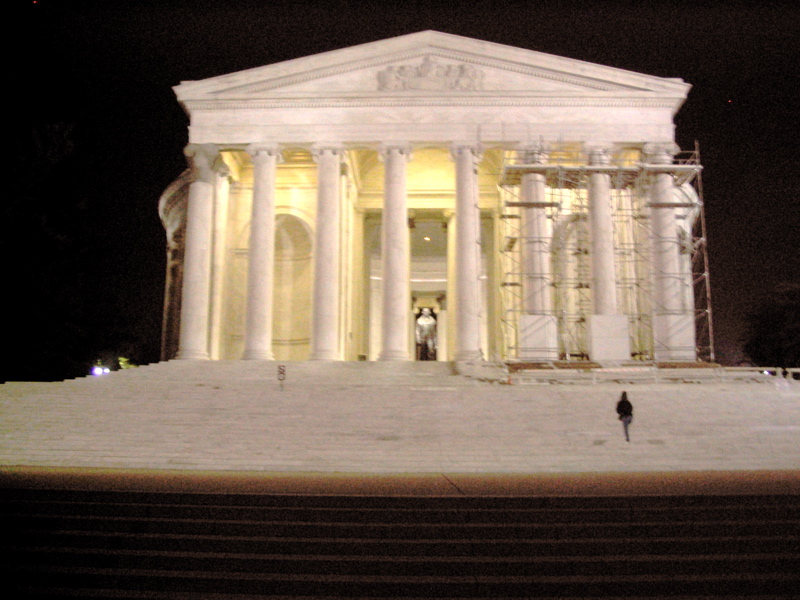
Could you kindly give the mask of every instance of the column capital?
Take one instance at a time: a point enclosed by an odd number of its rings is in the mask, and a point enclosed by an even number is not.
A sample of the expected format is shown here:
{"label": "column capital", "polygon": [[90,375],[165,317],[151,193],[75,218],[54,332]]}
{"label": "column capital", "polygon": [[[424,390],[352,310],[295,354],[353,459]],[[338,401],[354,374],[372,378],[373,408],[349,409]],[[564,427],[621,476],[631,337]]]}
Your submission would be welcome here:
{"label": "column capital", "polygon": [[462,142],[456,141],[451,144],[450,149],[451,157],[455,160],[460,156],[466,154],[472,154],[476,162],[482,158],[483,150],[483,146],[478,142]]}
{"label": "column capital", "polygon": [[211,183],[214,175],[213,168],[216,160],[219,155],[219,150],[217,145],[213,144],[196,144],[192,143],[187,145],[183,150],[192,171],[191,176],[192,181],[199,181]]}
{"label": "column capital", "polygon": [[413,148],[411,144],[406,142],[389,142],[380,144],[378,151],[381,160],[385,160],[388,154],[394,151],[398,154],[406,157],[406,160],[410,160],[412,155]]}
{"label": "column capital", "polygon": [[604,143],[588,143],[584,145],[584,151],[588,158],[588,162],[590,166],[606,166],[610,164],[611,160],[611,145]]}
{"label": "column capital", "polygon": [[230,182],[232,175],[231,171],[227,164],[225,164],[223,160],[219,160],[215,170],[218,175],[223,178]]}
{"label": "column capital", "polygon": [[279,163],[283,161],[282,149],[277,144],[257,143],[253,143],[246,146],[246,151],[253,161],[254,162],[260,159],[262,160],[269,156],[275,156]]}
{"label": "column capital", "polygon": [[340,157],[344,155],[344,150],[340,144],[331,143],[329,144],[314,144],[310,150],[312,157],[318,163],[320,158],[326,155],[330,155]]}
{"label": "column capital", "polygon": [[547,164],[550,150],[551,150],[550,145],[542,141],[537,143],[521,145],[518,147],[518,151],[522,159],[525,164]]}
{"label": "column capital", "polygon": [[673,142],[663,142],[661,143],[646,143],[643,147],[643,151],[646,157],[646,162],[654,164],[672,164],[673,158],[680,150],[679,146]]}

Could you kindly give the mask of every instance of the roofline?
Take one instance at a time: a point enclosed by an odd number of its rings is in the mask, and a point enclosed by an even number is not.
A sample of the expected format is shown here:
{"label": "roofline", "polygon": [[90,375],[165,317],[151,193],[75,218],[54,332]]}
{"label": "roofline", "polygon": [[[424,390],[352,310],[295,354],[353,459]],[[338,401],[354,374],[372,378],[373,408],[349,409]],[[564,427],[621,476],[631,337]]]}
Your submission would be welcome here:
{"label": "roofline", "polygon": [[[254,75],[262,72],[270,79],[278,79],[306,71],[304,64],[314,61],[314,71],[323,71],[328,68],[365,60],[365,51],[380,50],[381,55],[388,56],[405,51],[423,54],[427,48],[438,48],[443,51],[472,52],[479,56],[490,56],[496,61],[520,62],[520,52],[535,59],[536,67],[557,72],[566,72],[579,77],[587,70],[586,76],[596,78],[598,69],[610,76],[621,85],[637,87],[647,84],[657,87],[667,95],[687,96],[691,85],[678,78],[664,78],[575,59],[563,57],[522,48],[430,30],[423,31],[309,55],[254,68],[195,81],[184,81],[172,88],[181,103],[192,97],[202,96],[222,87],[234,87],[251,83]],[[588,70],[595,71],[589,76]]]}

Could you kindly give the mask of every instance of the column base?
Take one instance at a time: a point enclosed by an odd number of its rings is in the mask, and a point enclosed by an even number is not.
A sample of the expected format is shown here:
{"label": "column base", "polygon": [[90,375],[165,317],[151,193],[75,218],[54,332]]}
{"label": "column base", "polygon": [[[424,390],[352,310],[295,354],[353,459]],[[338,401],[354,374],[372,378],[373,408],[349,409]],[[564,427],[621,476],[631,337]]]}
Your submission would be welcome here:
{"label": "column base", "polygon": [[694,315],[655,315],[653,319],[654,347],[654,353],[656,361],[686,361],[693,362],[697,359]]}
{"label": "column base", "polygon": [[625,361],[631,359],[628,319],[625,315],[612,314],[614,315],[591,315],[588,324],[588,332],[589,354],[590,359],[597,362],[610,361]]}
{"label": "column base", "polygon": [[207,352],[193,351],[179,351],[175,358],[177,360],[210,360],[210,356]]}
{"label": "column base", "polygon": [[519,349],[517,354],[519,358],[541,360],[558,360],[557,317],[545,315],[536,315],[524,314],[520,316],[518,338]]}
{"label": "column base", "polygon": [[241,360],[265,360],[270,361],[274,360],[274,354],[271,352],[259,350],[245,350]]}
{"label": "column base", "polygon": [[406,352],[398,351],[388,351],[386,352],[381,352],[378,358],[379,361],[410,361],[411,359],[410,355]]}
{"label": "column base", "polygon": [[339,361],[342,359],[335,353],[317,353],[310,356],[309,360],[322,361]]}
{"label": "column base", "polygon": [[461,351],[456,354],[454,360],[458,362],[465,362],[469,363],[474,362],[482,362],[484,359],[482,354],[480,350],[476,351]]}

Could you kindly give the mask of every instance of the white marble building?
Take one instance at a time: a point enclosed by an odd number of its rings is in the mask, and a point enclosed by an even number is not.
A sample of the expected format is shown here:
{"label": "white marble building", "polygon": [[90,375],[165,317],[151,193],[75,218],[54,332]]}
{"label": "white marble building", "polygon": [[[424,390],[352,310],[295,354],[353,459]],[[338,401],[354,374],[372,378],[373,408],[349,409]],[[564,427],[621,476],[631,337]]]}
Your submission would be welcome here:
{"label": "white marble building", "polygon": [[438,317],[438,360],[550,360],[577,357],[620,362],[634,357],[684,361],[696,358],[690,241],[700,202],[685,177],[700,168],[675,160],[673,119],[691,87],[685,83],[433,31],[426,31],[176,86],[176,96],[190,118],[187,171],[162,194],[159,210],[167,232],[169,261],[164,324],[164,357],[188,359],[369,360],[414,360],[414,315],[427,306]]}

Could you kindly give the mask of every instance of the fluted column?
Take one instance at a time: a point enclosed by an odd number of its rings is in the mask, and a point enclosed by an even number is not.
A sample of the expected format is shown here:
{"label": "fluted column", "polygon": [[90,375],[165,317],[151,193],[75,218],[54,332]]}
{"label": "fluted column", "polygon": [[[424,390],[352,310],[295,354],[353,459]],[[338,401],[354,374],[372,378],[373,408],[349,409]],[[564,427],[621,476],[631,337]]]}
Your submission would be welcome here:
{"label": "fluted column", "polygon": [[209,313],[210,296],[212,229],[213,223],[214,181],[213,166],[218,154],[217,146],[210,144],[190,144],[184,149],[192,171],[192,182],[189,189],[181,307],[180,341],[177,359],[208,359]]}
{"label": "fluted column", "polygon": [[[617,313],[617,301],[615,276],[614,236],[612,215],[610,174],[606,172],[592,172],[589,176],[588,205],[591,246],[593,314],[608,315]],[[589,167],[597,166],[601,167],[610,165],[610,156],[604,147],[592,147],[589,151]]]}
{"label": "fluted column", "polygon": [[456,209],[455,213],[456,237],[456,294],[455,299],[456,343],[455,361],[473,361],[482,359],[480,344],[480,261],[481,257],[480,234],[480,220],[477,173],[477,164],[480,158],[480,148],[474,145],[453,144],[451,150],[456,172]]}
{"label": "fluted column", "polygon": [[[653,330],[655,358],[659,360],[694,360],[696,356],[696,346],[693,306],[687,304],[686,289],[692,290],[691,272],[688,281],[684,281],[681,266],[681,248],[674,195],[675,183],[673,174],[657,172],[652,177],[650,192],[651,222],[651,245],[653,277]],[[663,165],[672,164],[674,155],[678,149],[673,143],[663,144],[649,144],[644,147],[648,164]]]}
{"label": "fluted column", "polygon": [[[456,305],[455,299],[457,295],[456,290],[456,259],[457,251],[455,217],[455,210],[447,209],[443,211],[444,225],[446,229],[447,244],[446,301],[447,310],[444,316],[440,311],[437,321],[438,342],[445,340],[445,348],[437,348],[437,359],[440,355],[447,360],[453,360],[456,346],[456,327],[455,323]],[[444,322],[445,330],[443,333],[441,327]]]}
{"label": "fluted column", "polygon": [[249,252],[246,319],[245,326],[245,346],[243,359],[270,360],[274,358],[272,348],[272,331],[275,228],[275,197],[276,169],[280,156],[280,150],[274,145],[251,145],[248,149],[254,167],[252,209]]}
{"label": "fluted column", "polygon": [[[523,310],[529,314],[548,314],[550,310],[549,280],[550,276],[549,245],[550,232],[548,227],[546,210],[543,205],[546,201],[546,174],[527,172],[522,174],[520,185],[522,240],[521,246],[523,273]],[[522,150],[524,164],[534,164],[541,165],[547,163],[546,146],[534,146]]]}
{"label": "fluted column", "polygon": [[[558,359],[557,319],[552,314],[550,250],[552,231],[546,212],[546,174],[529,172],[522,175],[520,190],[523,207],[521,211],[522,229],[521,255],[523,270],[523,313],[520,317],[519,332],[519,358],[549,360]],[[544,143],[522,149],[525,164],[545,165],[548,160],[548,148]]]}
{"label": "fluted column", "polygon": [[341,147],[326,147],[313,148],[313,156],[318,165],[317,210],[314,255],[314,284],[312,325],[311,360],[340,360],[340,355],[338,334],[339,328],[340,220],[340,167],[342,152]]}
{"label": "fluted column", "polygon": [[409,145],[391,145],[380,149],[385,164],[384,201],[382,220],[382,269],[383,297],[382,320],[382,349],[378,360],[409,360],[410,271],[410,243],[408,225],[406,180],[406,167],[410,152]]}
{"label": "fluted column", "polygon": [[223,351],[222,327],[223,317],[223,307],[226,248],[226,231],[228,224],[228,206],[229,202],[231,171],[224,162],[216,172],[213,225],[213,246],[211,264],[211,285],[209,354],[211,359],[220,359]]}
{"label": "fluted column", "polygon": [[589,158],[589,169],[598,168],[589,174],[588,204],[591,251],[593,312],[589,320],[589,352],[592,359],[598,361],[618,361],[630,359],[630,345],[627,316],[618,313],[617,304],[613,215],[611,200],[611,176],[604,168],[610,167],[610,156],[607,149],[601,146],[592,146],[588,148]]}

